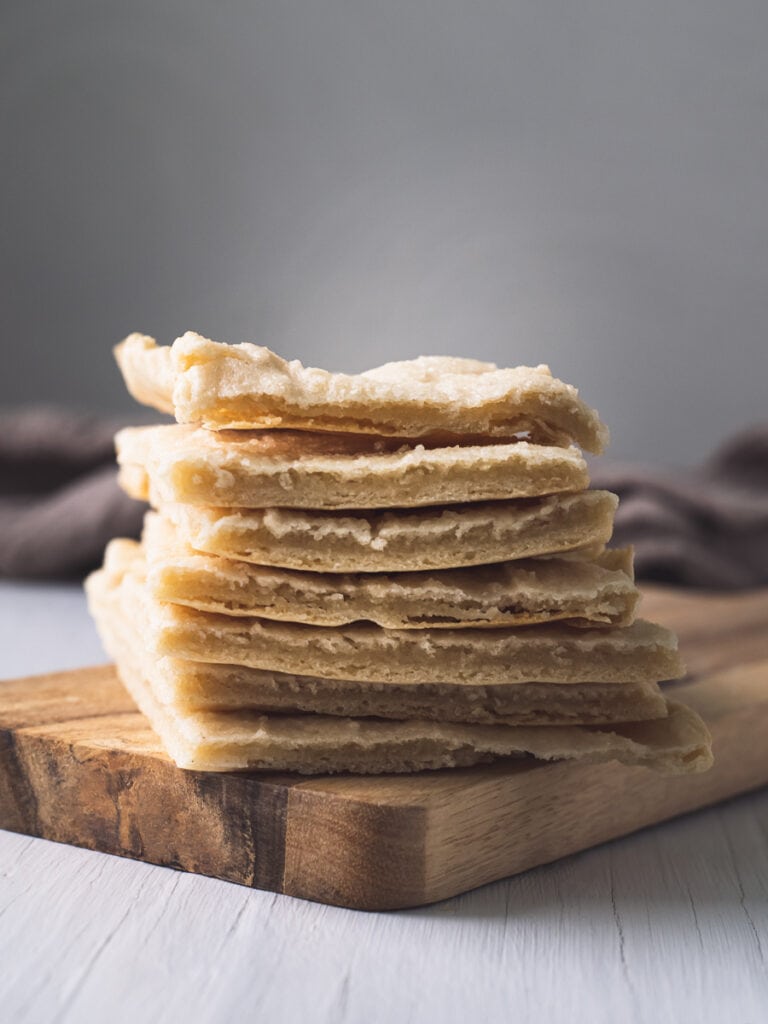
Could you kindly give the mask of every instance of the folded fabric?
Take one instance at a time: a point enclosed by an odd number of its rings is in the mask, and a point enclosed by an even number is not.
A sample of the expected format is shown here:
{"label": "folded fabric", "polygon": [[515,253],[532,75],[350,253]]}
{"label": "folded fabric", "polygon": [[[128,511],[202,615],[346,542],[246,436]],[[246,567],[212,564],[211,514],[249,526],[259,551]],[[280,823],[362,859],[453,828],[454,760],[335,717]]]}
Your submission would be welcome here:
{"label": "folded fabric", "polygon": [[636,578],[689,586],[728,589],[744,588],[768,584],[768,424],[758,425],[727,441],[704,465],[685,471],[634,464],[602,463],[592,466],[592,486],[616,492],[620,499],[612,545],[634,544]]}
{"label": "folded fabric", "polygon": [[0,413],[0,575],[21,578],[78,578],[100,562],[105,544],[115,535],[139,537],[144,506],[126,497],[118,487],[112,436],[123,423],[56,409],[33,408]]}

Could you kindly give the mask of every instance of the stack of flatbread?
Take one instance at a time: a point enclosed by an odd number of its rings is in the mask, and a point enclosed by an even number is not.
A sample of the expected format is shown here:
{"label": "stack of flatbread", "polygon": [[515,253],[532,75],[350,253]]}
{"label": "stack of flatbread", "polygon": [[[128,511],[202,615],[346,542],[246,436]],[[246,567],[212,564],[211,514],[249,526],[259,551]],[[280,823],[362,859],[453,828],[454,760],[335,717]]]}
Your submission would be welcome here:
{"label": "stack of flatbread", "polygon": [[123,681],[179,766],[200,770],[271,769],[306,773],[415,771],[522,757],[637,763],[668,772],[703,771],[711,762],[709,734],[695,712],[664,697],[658,683],[682,674],[675,636],[663,627],[635,618],[638,599],[629,550],[607,550],[617,499],[608,492],[591,490],[580,449],[601,453],[608,436],[596,413],[545,367],[505,369],[468,359],[428,358],[389,364],[360,375],[335,374],[287,362],[258,345],[222,345],[188,333],[168,348],[135,334],[118,346],[117,357],[129,390],[138,400],[176,417],[177,424],[123,430],[116,438],[121,484],[130,495],[151,502],[142,541],[115,540],[87,586],[92,613]]}

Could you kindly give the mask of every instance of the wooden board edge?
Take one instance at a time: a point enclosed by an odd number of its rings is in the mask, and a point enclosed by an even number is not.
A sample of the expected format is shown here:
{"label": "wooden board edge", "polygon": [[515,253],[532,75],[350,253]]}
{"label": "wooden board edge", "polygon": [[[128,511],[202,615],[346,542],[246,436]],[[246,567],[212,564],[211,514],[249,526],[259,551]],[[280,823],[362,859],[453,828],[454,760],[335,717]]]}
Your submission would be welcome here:
{"label": "wooden board edge", "polygon": [[[425,841],[430,854],[425,880],[425,903],[435,902],[547,863],[768,785],[768,661],[746,667],[750,688],[764,680],[766,697],[760,703],[744,702],[717,693],[738,673],[731,672],[689,685],[687,695],[692,705],[711,709],[714,702],[723,699],[723,713],[706,715],[712,733],[715,764],[707,773],[664,777],[645,768],[614,764],[575,765],[562,762],[536,767],[525,776],[519,773],[488,773],[464,794],[434,802],[427,815]],[[514,843],[501,841],[513,828],[524,841]],[[466,858],[468,844],[477,844],[478,857]]]}
{"label": "wooden board edge", "polygon": [[299,784],[288,792],[284,869],[282,891],[289,895],[357,910],[380,911],[416,906],[424,902],[426,867],[426,809],[422,806],[348,799]]}
{"label": "wooden board edge", "polygon": [[[280,782],[233,774],[214,778],[208,773],[179,771],[169,759],[159,757],[154,749],[149,755],[61,739],[50,731],[35,727],[14,732],[0,728],[0,828],[88,849],[215,877],[252,887],[282,892],[286,808],[289,786]],[[232,811],[225,825],[221,808]]]}

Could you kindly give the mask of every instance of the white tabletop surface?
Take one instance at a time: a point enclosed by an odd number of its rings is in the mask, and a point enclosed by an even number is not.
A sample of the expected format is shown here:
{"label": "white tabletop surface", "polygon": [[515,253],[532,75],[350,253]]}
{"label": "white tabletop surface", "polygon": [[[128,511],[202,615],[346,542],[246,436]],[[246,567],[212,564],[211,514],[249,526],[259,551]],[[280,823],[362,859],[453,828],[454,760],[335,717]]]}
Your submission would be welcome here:
{"label": "white tabletop surface", "polygon": [[[761,1024],[768,1019],[768,791],[761,791],[423,910],[376,914],[347,911],[0,831],[0,1022],[195,1022],[199,1021],[338,1022],[511,1022],[615,1024],[638,1022]],[[0,584],[0,678],[104,661],[77,587]]]}

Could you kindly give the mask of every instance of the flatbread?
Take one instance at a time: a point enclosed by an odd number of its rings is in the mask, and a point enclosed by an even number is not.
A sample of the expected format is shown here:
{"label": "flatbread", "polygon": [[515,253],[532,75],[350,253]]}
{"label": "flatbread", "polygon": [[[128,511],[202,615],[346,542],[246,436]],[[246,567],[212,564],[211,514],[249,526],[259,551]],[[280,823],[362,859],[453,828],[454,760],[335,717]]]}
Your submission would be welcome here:
{"label": "flatbread", "polygon": [[364,623],[335,628],[213,614],[154,600],[146,587],[142,548],[134,542],[120,540],[109,544],[104,570],[107,586],[125,587],[131,601],[147,602],[148,642],[156,655],[208,662],[240,665],[294,674],[375,682],[476,683],[563,682],[644,682],[675,678],[683,673],[675,635],[660,626],[640,620],[623,629],[574,629],[558,624],[522,628],[389,630]]}
{"label": "flatbread", "polygon": [[713,764],[709,735],[701,719],[686,706],[669,701],[669,717],[656,721],[617,726],[489,726],[415,721],[401,722],[316,716],[246,716],[239,713],[207,712],[178,716],[156,702],[145,680],[130,662],[120,659],[116,665],[125,685],[179,767],[201,771],[259,770],[296,772],[305,775],[342,773],[381,774],[464,766],[529,755],[545,761],[565,759],[590,763],[616,760],[626,764],[645,766],[668,775],[705,771]]}
{"label": "flatbread", "polygon": [[594,556],[610,538],[618,499],[608,491],[588,491],[540,498],[425,508],[346,512],[285,509],[248,509],[214,508],[173,503],[162,506],[162,515],[172,521],[187,544],[201,552],[256,564],[320,572],[394,572],[438,569],[487,564],[568,551],[589,545]]}
{"label": "flatbread", "polygon": [[402,720],[412,719],[493,724],[537,725],[592,724],[648,720],[666,716],[667,706],[657,683],[593,684],[524,683],[514,684],[423,684],[373,683],[356,680],[322,679],[232,665],[203,663],[167,657],[157,658],[141,639],[149,634],[145,602],[132,600],[126,588],[111,586],[105,572],[94,574],[87,582],[88,597],[106,647],[116,658],[120,655],[115,643],[131,646],[157,701],[181,713],[192,711],[257,711],[263,714],[309,713],[348,717],[373,717]]}
{"label": "flatbread", "polygon": [[450,570],[388,574],[326,574],[262,566],[197,553],[181,539],[172,523],[151,512],[146,518],[143,539],[148,589],[155,599],[218,614],[267,618],[334,627],[365,620],[390,629],[521,626],[559,620],[583,627],[598,624],[622,626],[633,622],[639,595],[631,574],[631,550],[624,551],[625,564],[619,568],[604,568],[599,557],[595,562],[552,558]]}
{"label": "flatbread", "polygon": [[542,760],[569,759],[588,763],[615,760],[671,774],[705,771],[712,763],[710,735],[700,718],[687,707],[669,701],[667,716],[656,721],[607,726],[509,726],[346,718],[317,715],[263,715],[241,712],[179,712],[160,702],[144,673],[137,653],[143,640],[137,633],[126,643],[110,630],[110,617],[103,612],[104,576],[99,573],[90,578],[89,593],[92,609],[123,682],[179,767],[201,771],[263,770],[294,771],[304,774],[347,772],[369,774],[443,768],[531,755]]}
{"label": "flatbread", "polygon": [[117,434],[116,441],[121,484],[132,497],[157,503],[176,502],[197,505],[259,508],[278,507],[322,509],[408,507],[526,497],[583,490],[588,484],[587,466],[575,448],[546,447],[525,443],[427,448],[362,435],[314,434],[292,431],[233,431],[217,433],[200,428],[169,425],[124,429]]}
{"label": "flatbread", "polygon": [[348,717],[374,717],[400,720],[413,719],[490,724],[558,725],[565,724],[598,724],[656,719],[666,714],[666,705],[658,683],[594,684],[524,683],[518,684],[403,684],[324,679],[232,666],[165,658],[153,660],[146,672],[159,699],[180,711],[196,710],[257,711],[264,714],[309,713]]}
{"label": "flatbread", "polygon": [[97,573],[86,584],[104,642],[115,657],[120,655],[115,643],[131,646],[158,701],[181,713],[204,710],[259,712],[263,714],[309,713],[348,717],[370,717],[496,724],[554,725],[567,724],[595,724],[648,720],[666,716],[667,708],[658,683],[592,684],[524,683],[516,684],[421,684],[374,683],[293,675],[233,665],[212,664],[165,657],[157,659],[139,638],[149,635],[143,602],[129,600],[124,588],[109,587],[105,573]]}
{"label": "flatbread", "polygon": [[501,369],[490,363],[447,357],[422,357],[410,361],[390,363],[356,376],[303,367],[298,361],[287,362],[266,348],[251,344],[223,345],[189,332],[167,347],[158,347],[152,338],[135,333],[115,348],[116,357],[130,393],[141,402],[174,415],[180,423],[200,424],[211,429],[300,429],[316,431],[344,431],[410,438],[438,435],[443,437],[510,438],[521,431],[545,443],[568,439],[597,454],[603,451],[609,436],[597,413],[581,400],[575,388],[552,377],[548,366]]}

